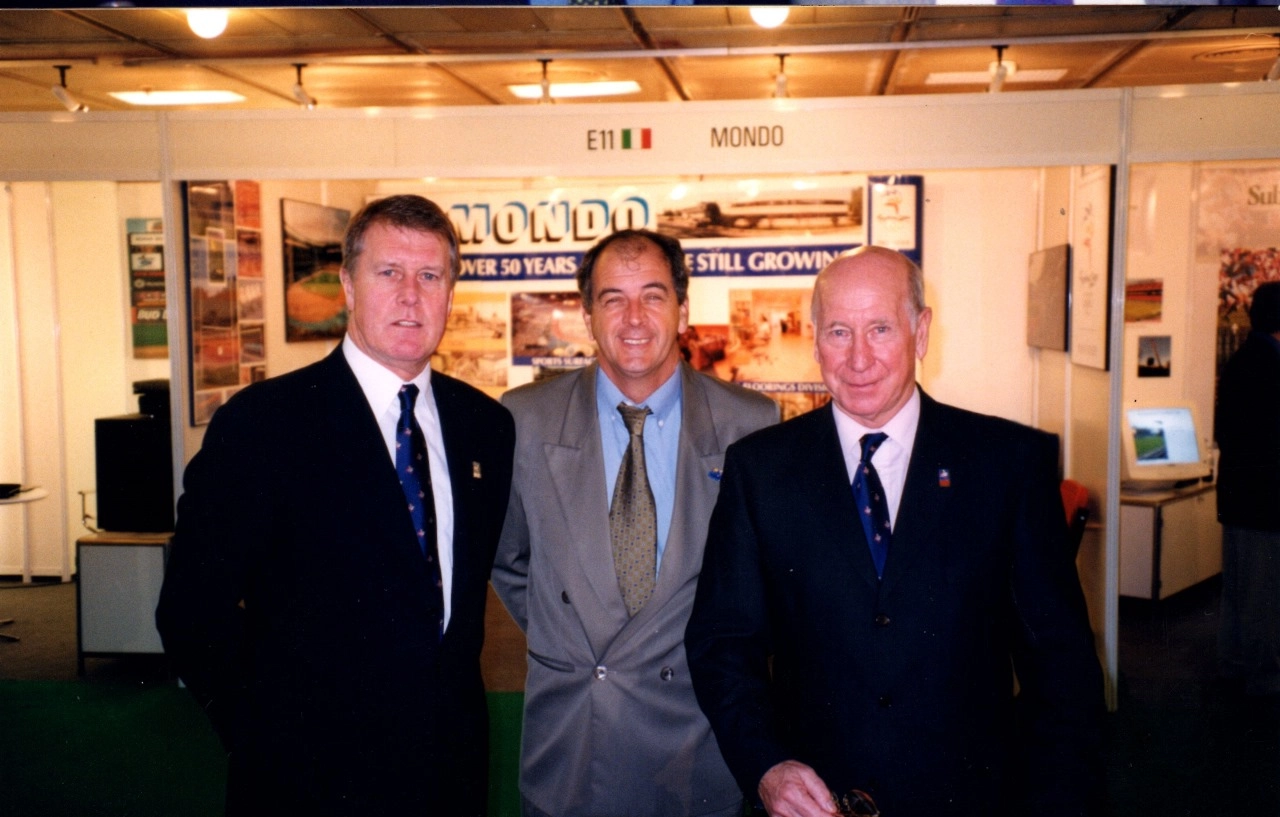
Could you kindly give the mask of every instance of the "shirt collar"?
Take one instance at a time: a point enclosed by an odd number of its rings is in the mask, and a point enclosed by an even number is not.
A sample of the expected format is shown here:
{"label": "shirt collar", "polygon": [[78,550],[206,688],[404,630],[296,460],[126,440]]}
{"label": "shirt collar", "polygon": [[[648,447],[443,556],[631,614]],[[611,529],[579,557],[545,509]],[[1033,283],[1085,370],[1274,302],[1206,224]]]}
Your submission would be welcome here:
{"label": "shirt collar", "polygon": [[[647,406],[650,410],[654,419],[664,423],[680,405],[682,392],[681,367],[677,366],[672,375],[640,405]],[[596,383],[596,393],[598,409],[602,415],[617,415],[617,407],[619,403],[633,404],[608,377],[603,370],[598,368]]]}
{"label": "shirt collar", "polygon": [[909,450],[913,443],[919,420],[921,403],[919,386],[913,388],[911,396],[895,415],[879,428],[865,426],[847,414],[835,404],[832,408],[836,424],[841,440],[847,440],[856,446],[865,434],[877,431],[884,431],[890,440]]}
{"label": "shirt collar", "polygon": [[420,395],[427,393],[430,388],[430,366],[426,368],[410,381],[405,381],[397,374],[389,370],[358,347],[348,335],[343,338],[342,349],[346,359],[371,405],[382,405],[393,400],[397,400],[400,387],[408,382],[418,385]]}

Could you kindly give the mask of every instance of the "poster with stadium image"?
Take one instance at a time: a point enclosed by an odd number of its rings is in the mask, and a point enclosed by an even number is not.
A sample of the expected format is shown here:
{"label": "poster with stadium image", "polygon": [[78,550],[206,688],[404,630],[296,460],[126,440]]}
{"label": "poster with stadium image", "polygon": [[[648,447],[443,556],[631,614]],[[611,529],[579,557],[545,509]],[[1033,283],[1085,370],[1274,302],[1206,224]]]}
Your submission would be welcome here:
{"label": "poster with stadium image", "polygon": [[342,260],[342,238],[350,216],[350,211],[318,204],[281,198],[281,221],[286,319],[286,341],[291,342],[325,339],[340,339],[345,334],[346,320],[345,298],[339,276]]}

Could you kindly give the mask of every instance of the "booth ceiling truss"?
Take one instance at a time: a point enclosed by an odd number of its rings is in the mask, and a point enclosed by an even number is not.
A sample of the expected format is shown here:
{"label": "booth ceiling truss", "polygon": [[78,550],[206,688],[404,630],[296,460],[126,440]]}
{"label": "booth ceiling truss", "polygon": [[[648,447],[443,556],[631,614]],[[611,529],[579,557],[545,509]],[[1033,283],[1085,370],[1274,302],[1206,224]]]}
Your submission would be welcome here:
{"label": "booth ceiling truss", "polygon": [[[629,102],[762,99],[805,98],[988,92],[999,47],[1002,92],[1263,81],[1280,57],[1280,9],[1272,7],[1185,6],[794,6],[778,28],[760,28],[742,6],[572,8],[532,7],[231,8],[225,32],[211,40],[195,36],[180,8],[115,8],[0,11],[0,112],[49,112],[71,107],[64,95],[93,111],[134,110],[112,93],[147,91],[229,91],[243,99],[216,108],[266,109],[298,107],[301,65],[305,65],[305,96],[333,108],[529,105],[539,100],[517,98],[509,86],[541,83],[545,65],[550,84],[634,81],[640,90],[608,99]],[[557,102],[600,102],[603,98],[587,96]]]}

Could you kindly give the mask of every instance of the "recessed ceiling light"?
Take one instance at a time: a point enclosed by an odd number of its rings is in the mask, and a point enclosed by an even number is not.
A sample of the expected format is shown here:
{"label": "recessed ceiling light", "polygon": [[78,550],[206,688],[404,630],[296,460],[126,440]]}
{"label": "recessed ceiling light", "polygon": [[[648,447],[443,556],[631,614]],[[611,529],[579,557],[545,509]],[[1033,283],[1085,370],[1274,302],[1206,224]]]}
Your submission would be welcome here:
{"label": "recessed ceiling light", "polygon": [[143,90],[145,91],[134,91],[110,92],[110,96],[132,105],[147,106],[166,106],[238,103],[245,101],[245,97],[237,93],[223,90],[167,91]]}
{"label": "recessed ceiling light", "polygon": [[[641,90],[637,82],[629,81],[609,81],[570,83],[550,83],[549,91],[551,98],[578,98],[598,96],[613,96],[637,93]],[[543,94],[542,84],[524,84],[522,85],[508,85],[509,90],[519,99],[540,99]]]}
{"label": "recessed ceiling light", "polygon": [[752,6],[749,11],[751,17],[756,24],[764,28],[775,28],[781,25],[787,19],[790,9],[786,6]]}
{"label": "recessed ceiling light", "polygon": [[209,39],[216,38],[224,32],[228,21],[228,9],[216,8],[202,8],[200,9],[191,9],[186,12],[188,24],[191,30],[201,38]]}

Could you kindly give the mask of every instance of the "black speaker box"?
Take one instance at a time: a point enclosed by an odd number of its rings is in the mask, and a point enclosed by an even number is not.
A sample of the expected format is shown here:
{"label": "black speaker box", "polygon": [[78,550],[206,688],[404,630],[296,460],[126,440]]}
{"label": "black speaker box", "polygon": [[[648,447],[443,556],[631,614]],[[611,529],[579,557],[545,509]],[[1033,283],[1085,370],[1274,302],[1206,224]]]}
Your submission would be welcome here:
{"label": "black speaker box", "polygon": [[97,502],[97,525],[101,530],[133,532],[170,532],[174,526],[171,430],[167,415],[158,416],[136,414],[95,419]]}

